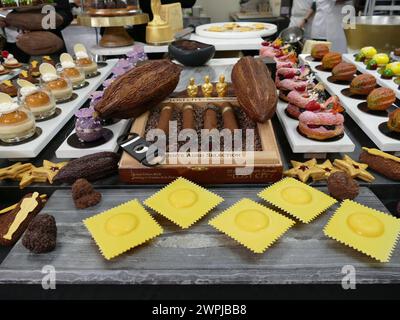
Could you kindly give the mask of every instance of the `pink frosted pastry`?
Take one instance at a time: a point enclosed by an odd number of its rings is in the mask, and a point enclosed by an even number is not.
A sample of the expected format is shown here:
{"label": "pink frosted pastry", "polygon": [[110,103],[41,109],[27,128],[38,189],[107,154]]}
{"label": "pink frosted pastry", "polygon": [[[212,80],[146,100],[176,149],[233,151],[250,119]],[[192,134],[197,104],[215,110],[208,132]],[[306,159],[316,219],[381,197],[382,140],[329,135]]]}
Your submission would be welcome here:
{"label": "pink frosted pastry", "polygon": [[262,46],[259,53],[260,57],[264,58],[265,57],[269,57],[273,58],[277,56],[281,55],[281,50],[273,47],[271,46]]}
{"label": "pink frosted pastry", "polygon": [[288,101],[287,96],[289,92],[294,91],[305,92],[309,87],[309,82],[307,81],[292,79],[288,79],[280,80],[278,79],[280,78],[276,79],[276,87],[280,90],[279,92],[279,96],[282,100],[287,101]]}
{"label": "pink frosted pastry", "polygon": [[340,113],[324,112],[320,112],[316,113],[309,111],[304,111],[299,117],[299,131],[309,138],[323,141],[343,134],[344,130],[344,117]]}
{"label": "pink frosted pastry", "polygon": [[294,63],[293,63],[289,61],[276,61],[277,67],[277,69],[286,68],[294,68]]}

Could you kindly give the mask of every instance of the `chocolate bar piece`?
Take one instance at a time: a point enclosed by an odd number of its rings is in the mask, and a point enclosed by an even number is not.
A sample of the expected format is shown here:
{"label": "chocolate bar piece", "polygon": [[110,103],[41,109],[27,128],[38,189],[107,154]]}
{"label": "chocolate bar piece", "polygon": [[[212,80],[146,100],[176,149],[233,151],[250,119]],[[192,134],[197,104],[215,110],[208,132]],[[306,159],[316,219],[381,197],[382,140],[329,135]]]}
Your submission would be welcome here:
{"label": "chocolate bar piece", "polygon": [[235,129],[239,129],[239,128],[234,111],[231,104],[229,103],[223,103],[222,106],[223,107],[222,112],[224,127],[224,128],[228,129],[233,133]]}
{"label": "chocolate bar piece", "polygon": [[195,129],[194,110],[192,105],[185,105],[182,112],[183,114],[183,129]]}
{"label": "chocolate bar piece", "polygon": [[214,105],[209,105],[207,108],[206,112],[205,110],[204,121],[204,129],[210,130],[215,129],[217,129],[218,125],[217,110],[218,110],[217,107],[213,106]]}
{"label": "chocolate bar piece", "polygon": [[35,192],[30,194],[25,195],[17,205],[15,209],[6,214],[0,215],[0,245],[5,246],[10,246],[16,243],[26,229],[33,218],[40,212],[43,207],[43,203],[40,197],[39,193]]}
{"label": "chocolate bar piece", "polygon": [[169,105],[166,106],[162,108],[160,116],[159,121],[157,128],[163,131],[167,136],[169,133],[169,123],[172,117],[173,107]]}

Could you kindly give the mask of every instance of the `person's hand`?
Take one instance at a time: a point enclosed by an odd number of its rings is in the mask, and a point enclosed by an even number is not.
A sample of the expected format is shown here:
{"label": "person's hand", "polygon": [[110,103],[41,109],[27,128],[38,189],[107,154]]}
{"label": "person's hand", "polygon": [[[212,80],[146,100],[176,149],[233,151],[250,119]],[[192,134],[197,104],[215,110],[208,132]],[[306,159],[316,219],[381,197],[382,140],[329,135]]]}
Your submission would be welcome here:
{"label": "person's hand", "polygon": [[300,28],[303,29],[305,28],[306,20],[304,19],[303,18],[299,25]]}

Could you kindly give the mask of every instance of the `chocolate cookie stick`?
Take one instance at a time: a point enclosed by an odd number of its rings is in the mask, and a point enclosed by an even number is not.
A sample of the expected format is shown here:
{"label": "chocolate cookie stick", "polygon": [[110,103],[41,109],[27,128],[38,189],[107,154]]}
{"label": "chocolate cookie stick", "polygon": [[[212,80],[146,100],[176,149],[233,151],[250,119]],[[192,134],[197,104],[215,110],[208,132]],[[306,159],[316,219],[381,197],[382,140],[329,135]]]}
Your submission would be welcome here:
{"label": "chocolate cookie stick", "polygon": [[192,105],[184,105],[182,113],[183,113],[183,129],[195,129],[194,110]]}
{"label": "chocolate cookie stick", "polygon": [[166,105],[168,106],[163,107],[160,114],[159,122],[157,128],[163,131],[167,136],[169,133],[169,123],[172,117],[173,107],[170,105]]}
{"label": "chocolate cookie stick", "polygon": [[204,129],[212,130],[213,129],[217,129],[218,125],[218,121],[217,114],[218,108],[213,105],[208,105],[204,115]]}
{"label": "chocolate cookie stick", "polygon": [[239,128],[234,111],[231,104],[229,103],[223,103],[222,106],[223,107],[222,112],[224,128],[229,129],[233,133],[235,129],[239,129]]}

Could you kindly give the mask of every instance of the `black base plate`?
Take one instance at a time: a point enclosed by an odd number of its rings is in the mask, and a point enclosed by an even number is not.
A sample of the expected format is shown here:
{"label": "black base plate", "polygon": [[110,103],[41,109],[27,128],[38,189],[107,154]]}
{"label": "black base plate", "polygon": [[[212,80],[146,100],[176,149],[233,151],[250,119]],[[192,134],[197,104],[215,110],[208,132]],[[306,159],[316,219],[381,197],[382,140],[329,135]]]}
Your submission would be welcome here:
{"label": "black base plate", "polygon": [[389,130],[388,125],[387,127],[387,122],[382,122],[378,127],[380,132],[388,137],[396,140],[400,140],[400,132],[396,132]]}
{"label": "black base plate", "polygon": [[86,80],[83,84],[83,85],[80,86],[75,88],[74,86],[73,90],[79,90],[84,88],[88,86],[89,84],[88,80],[87,82]]}
{"label": "black base plate", "polygon": [[344,133],[335,137],[330,138],[325,140],[321,140],[310,138],[304,134],[299,130],[299,127],[297,127],[297,132],[302,136],[310,140],[321,142],[332,142],[341,140],[344,136]]}
{"label": "black base plate", "polygon": [[98,69],[100,69],[105,67],[109,64],[106,62],[97,62]]}
{"label": "black base plate", "polygon": [[87,149],[96,147],[102,145],[106,143],[112,139],[114,135],[112,131],[106,128],[103,128],[103,136],[102,138],[95,141],[89,142],[85,142],[80,140],[77,135],[76,133],[72,134],[67,140],[67,142],[71,147],[79,149]]}
{"label": "black base plate", "polygon": [[100,75],[101,74],[98,70],[96,73],[90,75],[86,75],[86,79],[91,79],[96,77]]}
{"label": "black base plate", "polygon": [[322,65],[319,65],[314,68],[319,71],[324,72],[330,73],[332,71],[330,70],[329,70],[322,68]]}
{"label": "black base plate", "polygon": [[62,112],[63,111],[59,108],[55,108],[55,112],[50,116],[46,118],[42,119],[36,119],[36,122],[42,122],[50,120],[55,118],[61,114]]}
{"label": "black base plate", "polygon": [[378,111],[369,109],[367,105],[367,102],[363,102],[359,104],[357,106],[359,110],[368,114],[380,117],[388,117],[390,113],[396,109],[394,106],[392,106],[386,110]]}
{"label": "black base plate", "polygon": [[69,99],[60,101],[57,101],[56,104],[63,104],[76,100],[78,97],[79,96],[75,93],[73,93]]}
{"label": "black base plate", "polygon": [[355,95],[351,94],[350,89],[351,88],[346,88],[342,90],[341,89],[341,93],[345,96],[353,99],[360,100],[366,100],[367,96],[361,95]]}
{"label": "black base plate", "polygon": [[36,127],[36,130],[34,135],[27,139],[22,141],[11,143],[7,143],[3,141],[0,140],[0,146],[12,146],[21,145],[32,141],[39,137],[42,133],[43,132],[41,128],[40,127]]}
{"label": "black base plate", "polygon": [[341,80],[334,80],[333,76],[329,76],[327,79],[329,82],[335,84],[340,85],[344,85],[348,86],[350,85],[352,80],[345,80],[347,81]]}
{"label": "black base plate", "polygon": [[121,119],[112,118],[110,119],[102,119],[102,124],[104,127],[113,125],[121,121]]}

